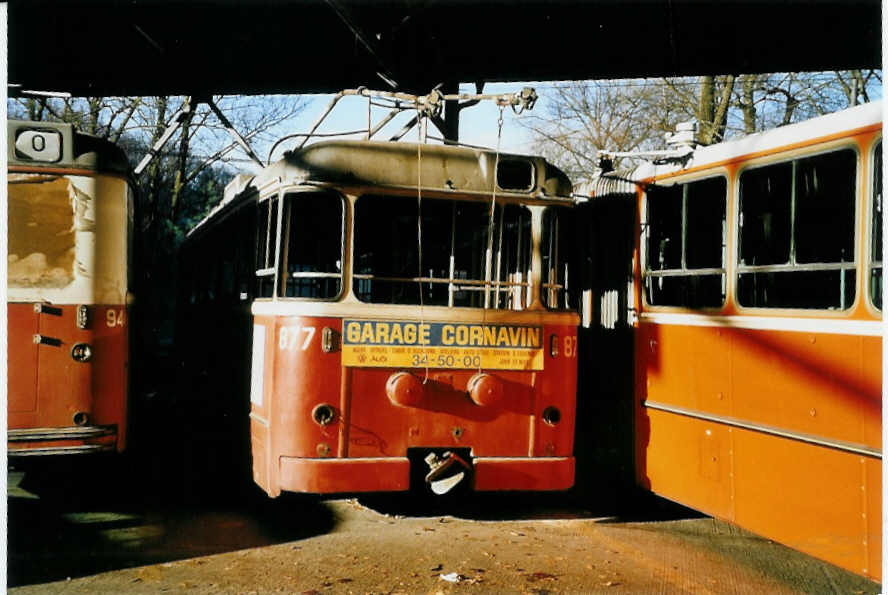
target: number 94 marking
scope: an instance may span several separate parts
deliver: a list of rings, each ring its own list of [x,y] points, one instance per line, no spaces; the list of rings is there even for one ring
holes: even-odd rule
[[[106,325],[110,328],[117,326],[125,326],[126,317],[125,310],[121,309],[121,310],[110,309],[106,311]]]
[[[316,327],[306,327],[298,326],[281,326],[278,344],[280,350],[294,350],[301,340],[300,350],[307,350],[316,332]]]

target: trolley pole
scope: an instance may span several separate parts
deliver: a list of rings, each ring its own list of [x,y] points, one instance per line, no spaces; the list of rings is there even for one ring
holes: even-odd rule
[[[459,138],[459,119],[461,107],[458,99],[449,99],[445,101],[444,112],[444,130],[441,131],[446,141],[458,142]],[[459,83],[451,81],[446,83],[443,88],[444,95],[459,94]]]

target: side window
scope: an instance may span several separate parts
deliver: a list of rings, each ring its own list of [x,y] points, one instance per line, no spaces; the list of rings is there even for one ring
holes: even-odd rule
[[[275,255],[275,248],[277,233],[277,219],[278,200],[275,196],[259,203],[257,218],[256,261],[256,298],[272,297],[274,291]]]
[[[257,226],[258,205],[254,203],[241,208],[234,216],[236,229],[243,230],[235,236],[233,241],[236,245],[236,282],[237,300],[242,301],[250,301],[253,296],[255,273],[255,257]]]
[[[225,302],[230,302],[234,299],[235,293],[235,279],[236,257],[237,244],[229,239],[236,236],[238,231],[235,225],[235,220],[231,217],[221,225],[219,231],[223,239],[220,243],[219,248],[219,297]]]
[[[647,193],[647,221],[645,239],[646,257],[644,279],[645,296],[648,304],[656,306],[676,306],[688,308],[704,308],[719,307],[724,304],[726,283],[725,256],[727,180],[723,177],[717,177],[666,187],[649,187]]]
[[[340,196],[333,194],[310,192],[299,194],[289,194],[285,196],[281,256],[281,296],[286,297],[322,299],[336,298],[342,290],[342,270],[344,202]]]
[[[740,174],[740,235],[738,297],[741,306],[759,307],[819,309],[847,309],[853,303],[855,295],[854,220],[857,155],[853,150],[847,149],[748,170]]]
[[[872,222],[870,288],[872,301],[876,308],[882,310],[882,279],[883,219],[882,186],[883,182],[882,173],[883,169],[882,158],[882,144],[880,140],[874,151],[873,164],[871,212]]]
[[[579,305],[580,276],[574,265],[578,252],[575,246],[575,211],[562,207],[547,207],[543,214],[541,241],[542,279],[541,300],[548,309],[577,309]]]

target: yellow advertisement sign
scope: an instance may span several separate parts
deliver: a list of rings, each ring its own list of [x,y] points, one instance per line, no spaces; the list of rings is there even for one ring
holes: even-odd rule
[[[542,327],[503,324],[454,323],[360,320],[343,320],[342,364],[346,366],[359,367],[441,368],[460,369],[543,370],[544,362],[542,343]]]

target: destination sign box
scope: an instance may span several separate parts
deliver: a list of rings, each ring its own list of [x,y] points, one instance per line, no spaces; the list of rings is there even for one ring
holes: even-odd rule
[[[476,368],[510,370],[542,370],[544,361],[542,346],[542,327],[502,324],[457,323],[360,320],[343,320],[342,365],[356,367],[379,367],[471,369]]]

